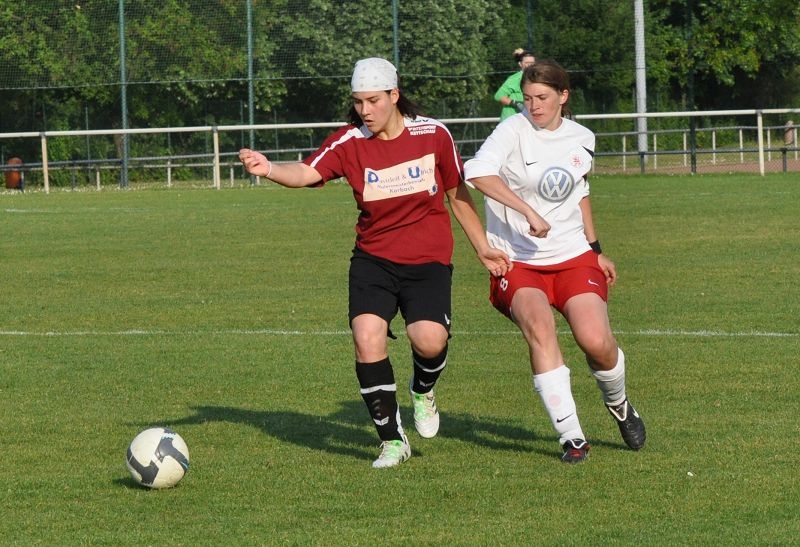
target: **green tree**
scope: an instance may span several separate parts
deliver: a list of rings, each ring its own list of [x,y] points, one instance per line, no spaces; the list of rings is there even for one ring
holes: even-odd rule
[[[800,4],[792,0],[765,0],[758,2],[743,0],[680,0],[651,1],[651,8],[655,16],[653,24],[663,30],[656,31],[664,56],[672,61],[672,74],[669,78],[661,71],[659,81],[669,80],[673,97],[686,95],[690,72],[694,77],[695,108],[703,110],[783,107],[800,97],[800,73],[797,68],[800,63]]]
[[[461,0],[398,0],[399,21],[395,37],[391,0],[253,0],[255,117],[257,122],[341,121],[349,105],[349,78],[355,59],[376,54],[394,60],[396,39],[402,88],[434,117],[496,116],[498,106],[490,99],[496,87],[514,68],[510,52],[531,42],[537,56],[555,58],[570,71],[573,81],[573,108],[580,113],[633,111],[635,85],[633,3],[610,0]],[[650,0],[645,3],[649,110],[684,109],[691,78],[697,109],[786,106],[800,99],[800,5],[794,0]],[[0,11],[0,131],[118,127],[121,121],[118,2],[56,2],[45,0],[1,3]],[[125,8],[129,121],[133,127],[237,123],[245,120],[248,87],[245,2],[238,0],[126,0]]]
[[[326,121],[343,118],[349,107],[349,80],[355,60],[370,56],[381,56],[395,62],[391,3],[371,0],[351,0],[341,5],[322,0],[289,1],[277,16],[281,24],[272,27],[271,40],[279,44],[273,55],[284,60],[284,78],[287,86],[286,107],[282,115],[291,120]],[[401,77],[401,87],[429,113],[438,116],[475,116],[475,103],[487,94],[487,73],[490,68],[485,55],[484,37],[498,32],[501,21],[497,1],[491,4],[483,0],[399,1],[397,39],[399,52],[398,67]]]
[[[537,39],[540,46],[537,50],[538,57],[555,59],[570,72],[573,94],[571,101],[574,109],[580,112],[604,112],[631,111],[633,102],[633,91],[635,84],[635,63],[633,6],[631,2],[618,2],[614,0],[574,0],[570,2],[541,1],[537,3],[536,17]]]
[[[414,90],[414,96],[425,108],[427,112],[439,117],[467,117],[479,115],[478,105],[484,97],[494,93],[489,87],[488,73],[490,66],[486,58],[485,45],[486,37],[500,35],[502,21],[499,16],[504,6],[499,2],[489,3],[480,0],[464,1],[448,0],[435,2],[401,3],[400,30],[401,70],[409,87]]]

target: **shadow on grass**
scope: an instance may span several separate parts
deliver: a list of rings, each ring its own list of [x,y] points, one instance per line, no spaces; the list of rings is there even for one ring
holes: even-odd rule
[[[285,410],[250,410],[220,406],[204,406],[194,407],[194,415],[170,422],[170,426],[193,425],[214,422],[223,422],[247,425],[261,430],[267,435],[283,441],[320,451],[353,457],[360,460],[375,458],[375,449],[379,441],[375,433],[363,427],[370,422],[363,401],[341,401],[339,411],[323,416]],[[551,450],[537,447],[537,440],[557,441],[555,436],[542,437],[529,430],[489,418],[480,418],[463,413],[448,413],[442,413],[442,425],[437,437],[456,440],[492,449],[499,450],[540,453],[549,457],[561,455],[558,449]],[[425,455],[413,433],[413,416],[404,417],[404,428],[411,431],[410,437],[415,455]]]

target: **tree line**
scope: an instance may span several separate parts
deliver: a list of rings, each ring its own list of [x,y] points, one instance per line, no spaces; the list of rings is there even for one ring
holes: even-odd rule
[[[490,96],[503,79],[516,68],[510,55],[515,47],[529,47],[537,56],[556,59],[571,72],[574,110],[581,113],[630,112],[635,111],[634,3],[611,0],[479,0],[395,1],[252,0],[252,61],[248,60],[246,1],[240,0],[126,0],[124,7],[128,107],[131,128],[240,123],[246,120],[250,84],[254,92],[254,120],[258,123],[343,120],[348,106],[349,75],[356,58],[378,54],[399,62],[402,87],[432,115],[440,117],[494,116],[500,111]],[[795,107],[800,100],[800,4],[795,0],[653,0],[644,2],[648,111]],[[54,6],[52,0],[6,2],[0,10],[0,132],[119,127],[121,118],[118,2],[75,1]]]

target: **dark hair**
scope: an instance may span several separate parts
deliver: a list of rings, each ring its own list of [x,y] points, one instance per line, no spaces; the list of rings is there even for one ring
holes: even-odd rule
[[[520,63],[524,57],[529,56],[534,57],[535,60],[535,55],[530,51],[523,48],[518,48],[514,50],[513,57],[516,63]]]
[[[420,106],[406,97],[399,89],[399,97],[396,106],[403,116],[411,119],[415,119],[423,113]],[[364,123],[356,111],[355,106],[352,105],[348,113],[347,119],[350,124],[356,126],[360,126]],[[387,90],[386,93],[390,93],[391,90]]]
[[[555,61],[549,59],[535,62],[524,69],[521,81],[521,87],[526,84],[537,83],[546,85],[560,93],[564,91],[570,91],[570,80],[567,71]],[[567,101],[562,106],[562,116],[569,118],[572,114]]]

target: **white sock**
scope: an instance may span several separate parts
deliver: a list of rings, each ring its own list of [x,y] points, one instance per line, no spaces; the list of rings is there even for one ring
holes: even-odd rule
[[[611,406],[615,406],[623,402],[626,398],[625,385],[625,359],[623,351],[618,348],[618,360],[616,365],[613,369],[605,371],[591,371],[601,392],[605,404]]]
[[[578,418],[576,406],[571,392],[570,377],[570,370],[563,364],[558,368],[548,372],[534,375],[533,380],[534,389],[539,393],[551,420],[552,424],[559,436],[559,444],[563,445],[567,440],[578,439],[585,439]]]

